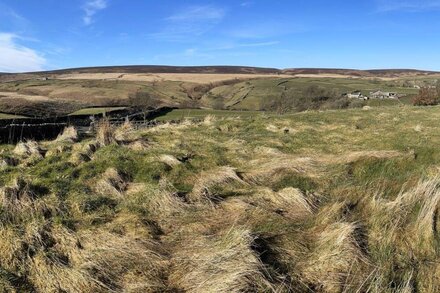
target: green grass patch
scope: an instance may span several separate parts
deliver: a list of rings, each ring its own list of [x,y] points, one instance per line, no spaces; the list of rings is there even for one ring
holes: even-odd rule
[[[68,115],[71,116],[91,115],[96,115],[100,114],[109,113],[114,111],[123,110],[127,108],[125,107],[94,107],[90,108],[87,108],[79,110]]]

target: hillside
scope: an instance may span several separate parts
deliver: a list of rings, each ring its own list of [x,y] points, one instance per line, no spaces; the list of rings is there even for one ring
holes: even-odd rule
[[[39,72],[36,74],[58,74],[81,73],[189,73],[208,74],[212,73],[223,74],[289,74],[293,75],[298,74],[336,74],[369,77],[387,77],[409,75],[421,75],[438,74],[439,72],[409,69],[386,69],[366,70],[344,69],[318,68],[295,68],[283,69],[256,67],[238,66],[174,66],[152,65],[132,65],[130,66],[111,66],[93,67],[73,68]]]
[[[79,139],[71,127],[55,141],[31,142],[1,146],[1,211],[0,288],[8,292],[349,292],[438,292],[440,288],[439,244],[438,237],[440,198],[439,163],[439,108],[391,107],[366,110],[346,110],[295,114],[282,116],[260,115],[224,118],[220,116],[208,116],[201,122],[186,121],[178,125],[164,124],[153,128],[135,130],[128,123],[116,129],[103,122],[95,137]]]
[[[353,101],[341,99],[343,93],[360,90],[365,94],[378,90],[392,91],[404,96],[407,102],[419,91],[412,85],[421,85],[434,83],[440,76],[433,73],[414,71],[377,71],[374,79],[372,73],[362,71],[313,69],[281,70],[247,67],[169,67],[133,66],[129,67],[114,67],[71,69],[49,72],[25,74],[11,74],[0,76],[0,112],[30,116],[48,116],[65,115],[83,108],[94,107],[114,107],[136,105],[142,105],[154,108],[164,106],[182,108],[210,108],[236,110],[261,110],[272,111],[277,103],[281,100],[289,104],[290,111],[301,111],[309,109],[349,108]],[[323,98],[329,98],[329,101],[318,101]],[[353,106],[363,106],[358,101]]]

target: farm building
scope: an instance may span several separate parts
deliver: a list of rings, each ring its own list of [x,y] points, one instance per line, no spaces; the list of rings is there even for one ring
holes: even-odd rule
[[[347,97],[351,99],[357,99],[368,100],[368,97],[364,96],[360,91],[354,91],[354,92],[346,94],[346,98]]]
[[[379,91],[371,92],[370,94],[370,98],[375,99],[398,99],[398,94],[395,92],[385,92],[378,90]]]

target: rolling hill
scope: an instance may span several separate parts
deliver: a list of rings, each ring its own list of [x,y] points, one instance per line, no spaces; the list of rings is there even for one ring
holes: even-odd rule
[[[323,91],[342,94],[348,92],[359,90],[365,93],[377,90],[394,91],[410,97],[418,92],[411,84],[431,82],[440,77],[438,72],[400,69],[364,70],[340,69],[316,69],[312,68],[294,69],[282,69],[235,66],[201,66],[187,67],[165,66],[110,66],[66,69],[41,72],[9,74],[0,74],[0,112],[30,116],[44,116],[63,115],[88,107],[128,106],[141,104],[153,107],[166,106],[180,108],[217,108],[235,110],[267,110],[276,101],[282,99],[304,99],[304,92],[311,87],[317,87]]]

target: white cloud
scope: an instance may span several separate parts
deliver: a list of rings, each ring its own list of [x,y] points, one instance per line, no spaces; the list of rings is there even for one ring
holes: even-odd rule
[[[440,10],[440,0],[377,0],[377,8],[379,12],[403,11],[414,12],[430,10]]]
[[[93,18],[96,13],[103,9],[107,8],[107,1],[105,0],[89,0],[82,8],[84,12],[83,21],[85,25],[89,25],[93,23]]]
[[[15,34],[7,33],[0,33],[0,72],[17,72],[38,71],[43,70],[43,68],[46,63],[46,59],[33,49],[23,46],[16,42],[21,38]]]

